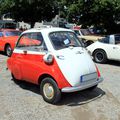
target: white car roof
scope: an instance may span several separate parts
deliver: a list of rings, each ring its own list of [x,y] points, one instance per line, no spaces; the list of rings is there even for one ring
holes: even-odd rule
[[[53,28],[35,28],[24,31],[22,34],[32,32],[46,32],[48,34],[52,32],[59,31],[65,31],[74,32],[72,30],[63,28],[55,27]]]
[[[52,32],[62,31],[73,32],[73,31],[69,29],[61,28],[55,27],[57,28],[53,27],[55,28],[35,28],[24,31],[21,35],[22,35],[26,33],[39,32],[41,32],[44,38],[45,43],[48,43],[46,44],[50,51],[54,50],[53,49],[53,48],[51,44],[50,39],[48,39],[48,35]]]

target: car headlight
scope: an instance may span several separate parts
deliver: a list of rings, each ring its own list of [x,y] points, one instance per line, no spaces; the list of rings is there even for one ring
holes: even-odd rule
[[[47,54],[43,57],[44,62],[48,64],[51,64],[53,61],[53,55],[49,53]]]

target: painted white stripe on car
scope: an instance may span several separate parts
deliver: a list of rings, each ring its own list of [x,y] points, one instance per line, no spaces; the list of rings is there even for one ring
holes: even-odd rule
[[[31,54],[40,55],[45,55],[46,53],[46,51],[41,51],[43,52],[39,51],[41,52],[35,51],[26,50],[14,49],[13,53],[25,54],[24,53],[24,51],[27,51],[27,54]]]

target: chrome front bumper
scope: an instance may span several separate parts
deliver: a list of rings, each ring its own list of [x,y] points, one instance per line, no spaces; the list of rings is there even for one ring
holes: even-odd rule
[[[103,81],[103,78],[101,76],[97,81],[91,84],[85,84],[80,86],[72,87],[66,87],[61,89],[62,92],[67,92],[65,93],[71,92],[80,91],[91,87],[94,86]]]

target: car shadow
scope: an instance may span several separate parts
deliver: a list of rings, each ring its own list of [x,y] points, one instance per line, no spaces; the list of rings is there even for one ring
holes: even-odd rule
[[[39,85],[36,85],[25,81],[17,80],[16,80],[10,79],[13,80],[15,84],[19,86],[20,88],[33,92],[37,94],[40,94],[40,89]]]
[[[77,106],[81,105],[86,104],[97,99],[98,99],[104,95],[105,95],[105,92],[101,89],[97,87],[93,90],[85,90],[77,92],[69,93],[62,93],[62,97],[60,101],[55,105],[59,106],[63,105],[72,106]],[[40,95],[40,89],[39,85],[37,85],[23,81],[14,80],[15,83],[21,88],[35,93]]]
[[[107,64],[116,66],[120,66],[120,61],[116,61],[110,60],[107,62]]]
[[[120,66],[120,61],[108,60],[107,62],[102,65],[105,65],[106,64],[114,66]],[[96,63],[99,64],[100,66],[100,63]]]
[[[85,90],[77,92],[69,93],[64,93],[62,96],[62,97],[61,101],[57,104],[60,105],[74,106],[78,106],[89,103],[90,102],[94,101],[100,98],[104,95],[105,95],[105,92],[101,89],[97,87],[93,90]]]

